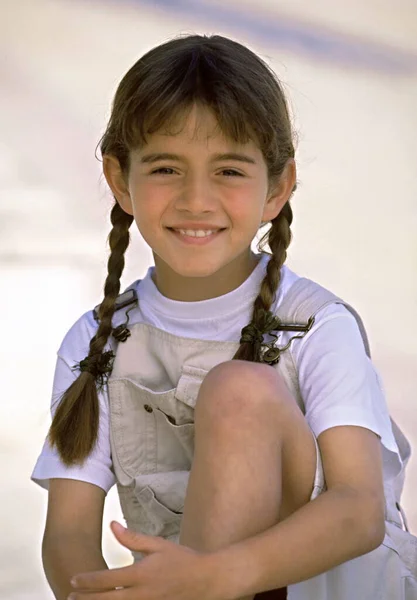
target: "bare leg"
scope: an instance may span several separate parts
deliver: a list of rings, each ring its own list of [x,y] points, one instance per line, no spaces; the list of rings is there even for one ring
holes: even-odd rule
[[[195,411],[195,450],[186,497],[180,539],[180,543],[199,550],[215,550],[247,538],[267,529],[279,521],[280,514],[283,472],[288,465],[282,465],[284,433],[290,431],[289,422],[294,419],[297,428],[300,419],[308,430],[301,413],[290,396],[287,389],[274,370],[267,366],[239,361],[232,361],[219,365],[208,374],[201,387]],[[312,484],[315,466],[313,460],[308,481]],[[247,596],[244,600],[251,600],[254,596]],[[305,500],[309,501],[306,491]]]

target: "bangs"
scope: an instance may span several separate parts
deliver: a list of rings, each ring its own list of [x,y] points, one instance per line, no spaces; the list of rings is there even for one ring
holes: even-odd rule
[[[226,108],[221,106],[209,104],[201,98],[196,99],[176,105],[163,111],[148,115],[143,124],[143,128],[140,132],[136,131],[131,133],[136,136],[137,143],[136,147],[147,143],[147,136],[160,132],[165,134],[174,136],[181,133],[193,108],[209,110],[213,115],[217,123],[217,127],[213,131],[213,135],[220,132],[226,138],[232,141],[240,144],[244,144],[251,140],[259,144],[254,132],[250,129],[244,116],[236,111],[233,112],[233,118],[228,116]],[[199,128],[199,118],[197,118],[194,135],[197,136]],[[202,114],[199,109],[198,114]]]
[[[130,150],[138,148],[147,143],[147,135],[164,130],[174,134],[180,131],[182,122],[194,105],[209,109],[215,117],[220,129],[224,136],[235,142],[244,144],[251,140],[262,148],[270,144],[274,136],[273,128],[264,103],[259,99],[259,93],[245,74],[249,65],[243,60],[232,60],[207,41],[203,44],[192,44],[191,48],[184,48],[181,53],[176,52],[171,56],[165,55],[163,61],[155,61],[155,57],[149,53],[143,57],[140,72],[130,79],[135,82],[135,89],[123,90],[123,94],[129,101],[117,107],[119,131],[122,135],[121,142]],[[148,68],[148,63],[152,63],[152,68]]]
[[[211,111],[224,137],[237,144],[245,144],[251,140],[260,148],[268,165],[270,175],[281,174],[286,160],[294,154],[291,127],[286,101],[279,82],[267,64],[249,49],[235,41],[219,36],[192,36],[175,38],[152,49],[133,65],[123,78],[115,94],[111,115],[106,131],[101,140],[101,154],[115,154],[124,170],[129,168],[130,152],[146,145],[148,136],[161,131],[174,134],[180,131],[185,119],[194,106],[206,108]]]

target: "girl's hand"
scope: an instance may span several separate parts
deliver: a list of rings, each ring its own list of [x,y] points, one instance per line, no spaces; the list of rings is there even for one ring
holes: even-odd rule
[[[122,568],[99,571],[76,575],[70,582],[76,591],[69,596],[69,600],[219,600],[214,591],[216,577],[207,559],[209,555],[158,537],[142,535],[126,529],[118,523],[112,522],[111,527],[116,539],[128,549],[144,553],[148,555],[138,563]]]

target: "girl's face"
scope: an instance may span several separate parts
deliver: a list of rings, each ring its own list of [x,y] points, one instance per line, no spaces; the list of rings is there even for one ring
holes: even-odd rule
[[[117,200],[126,212],[133,215],[141,235],[153,251],[155,263],[155,283],[165,296],[178,300],[200,300],[224,294],[241,285],[256,265],[250,246],[262,222],[275,218],[291,194],[292,184],[281,184],[289,173],[293,184],[296,177],[293,163],[289,164],[276,189],[269,190],[267,166],[261,151],[254,142],[237,144],[223,136],[212,113],[208,109],[193,107],[179,132],[174,134],[162,131],[148,136],[148,144],[131,153],[129,174],[122,184],[115,159],[105,157],[104,172]],[[212,233],[203,238],[184,235],[181,230],[203,231]]]

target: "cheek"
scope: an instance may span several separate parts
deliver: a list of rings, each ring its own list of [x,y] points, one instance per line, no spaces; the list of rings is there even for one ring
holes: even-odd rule
[[[227,202],[231,216],[238,220],[245,221],[257,220],[262,214],[265,199],[265,195],[261,186],[254,184],[252,185],[248,185],[238,190],[234,190],[234,193],[230,195]]]
[[[143,183],[136,186],[132,197],[135,220],[142,222],[152,221],[160,215],[161,215],[168,201],[166,190],[157,189],[149,184]]]

